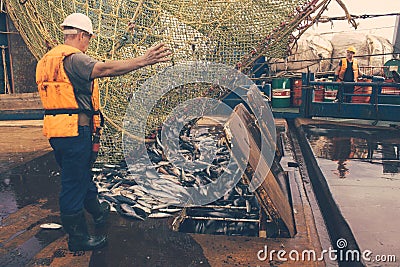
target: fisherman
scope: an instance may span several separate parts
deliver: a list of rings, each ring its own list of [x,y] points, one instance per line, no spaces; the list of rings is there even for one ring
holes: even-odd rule
[[[360,76],[364,75],[360,72],[357,59],[353,58],[356,52],[355,46],[349,46],[346,51],[346,58],[342,58],[339,63],[335,71],[335,80],[339,82],[357,82],[358,77],[362,77]],[[340,101],[339,97],[344,93],[349,94],[354,94],[354,86],[350,85],[340,85],[336,98],[334,102]],[[351,102],[351,96],[346,95],[343,102]]]
[[[94,37],[92,23],[89,17],[80,13],[73,13],[66,17],[61,26],[64,36],[64,44],[59,45],[46,53],[38,63],[36,71],[36,81],[45,112],[43,131],[53,148],[56,160],[61,168],[61,190],[59,198],[60,211],[62,224],[69,236],[68,247],[70,251],[80,251],[93,250],[105,246],[107,241],[105,236],[93,236],[89,235],[83,209],[91,214],[96,226],[104,225],[108,216],[110,208],[109,204],[99,202],[97,196],[97,188],[92,180],[91,169],[92,134],[99,126],[99,90],[97,78],[122,75],[149,65],[169,61],[171,53],[165,44],[161,43],[150,48],[142,56],[125,60],[98,61],[85,54],[88,49],[90,40]]]

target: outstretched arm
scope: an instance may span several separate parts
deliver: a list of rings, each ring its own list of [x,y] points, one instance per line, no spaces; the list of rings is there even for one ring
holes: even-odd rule
[[[98,62],[95,64],[91,74],[92,79],[96,78],[116,76],[122,75],[127,73],[149,65],[152,65],[157,63],[169,61],[170,60],[169,56],[173,53],[165,46],[166,45],[162,43],[152,47],[147,50],[145,54],[136,58],[129,59],[125,60],[117,60],[102,62]]]

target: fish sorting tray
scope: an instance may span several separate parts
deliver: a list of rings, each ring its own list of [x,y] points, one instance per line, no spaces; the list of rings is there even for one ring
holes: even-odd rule
[[[268,165],[265,157],[260,148],[260,139],[272,139],[266,124],[260,129],[251,115],[243,105],[239,104],[235,109],[230,118],[224,126],[226,143],[239,149],[239,153],[231,153],[244,173],[240,182],[225,196],[209,206],[185,208],[179,216],[173,221],[173,228],[178,231],[209,234],[241,235],[267,237],[292,237],[296,232],[289,195],[290,189],[288,185],[288,178],[279,163],[282,152],[278,150],[272,164]],[[258,107],[263,104],[257,92],[250,90],[250,103]],[[251,194],[248,186],[254,179],[258,179],[259,185]],[[245,157],[245,145],[249,145],[249,157]],[[270,140],[266,140],[270,149],[274,148]]]
[[[260,220],[260,209],[254,194],[248,193],[247,186],[239,182],[231,192],[222,198],[210,204],[196,207],[190,207],[184,208],[182,212],[175,219],[172,224],[173,229],[180,232],[235,236],[258,236]]]
[[[129,162],[129,154],[127,160],[119,165],[104,165],[103,168],[94,169],[94,180],[99,188],[100,198],[110,203],[113,209],[123,216],[131,219],[142,220],[149,218],[159,218],[174,217],[172,228],[177,231],[208,234],[238,235],[272,237],[289,237],[295,235],[295,229],[289,193],[287,178],[279,164],[281,151],[274,152],[273,136],[268,125],[262,124],[260,128],[244,105],[238,104],[231,115],[222,120],[199,117],[185,123],[179,132],[173,126],[170,132],[160,128],[154,131],[149,142],[145,144],[147,160],[139,158]],[[264,104],[257,93],[250,89],[249,94],[250,106],[260,107]],[[265,140],[272,153],[273,164],[267,164],[268,155],[260,149],[260,141]],[[169,143],[168,148],[161,140],[179,138],[177,143]],[[221,187],[213,188],[221,179],[224,174],[227,178]],[[246,160],[242,159],[247,143],[250,154]],[[256,188],[249,189],[253,181],[259,182]],[[205,196],[208,202],[195,201]],[[174,117],[175,121],[184,122],[182,118]],[[239,179],[234,181],[233,177],[238,174]],[[232,147],[239,149],[232,154]],[[269,119],[263,116],[263,120]]]

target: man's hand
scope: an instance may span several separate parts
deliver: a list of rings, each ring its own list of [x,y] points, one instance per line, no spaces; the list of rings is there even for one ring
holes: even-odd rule
[[[144,66],[151,65],[162,62],[170,61],[172,59],[169,57],[172,53],[169,49],[164,43],[161,43],[149,48],[143,56],[141,56],[144,64]]]
[[[134,58],[123,60],[115,60],[104,62],[97,62],[94,66],[91,75],[92,79],[96,78],[117,76],[122,75],[146,66],[151,65],[162,62],[170,61],[172,59],[168,57],[173,53],[166,46],[163,42],[148,49],[144,55]]]

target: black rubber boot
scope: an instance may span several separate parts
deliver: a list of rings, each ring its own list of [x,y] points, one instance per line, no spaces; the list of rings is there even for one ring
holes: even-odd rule
[[[100,227],[105,225],[107,221],[110,209],[110,205],[106,202],[104,202],[100,203],[97,198],[92,198],[94,199],[85,200],[84,205],[85,208],[92,216],[96,227]]]
[[[105,246],[107,242],[106,236],[91,236],[88,234],[88,230],[83,210],[78,213],[70,215],[61,214],[61,219],[64,230],[69,234],[68,242],[68,246],[69,250],[73,252],[80,251],[86,251],[93,250],[101,248]]]

